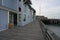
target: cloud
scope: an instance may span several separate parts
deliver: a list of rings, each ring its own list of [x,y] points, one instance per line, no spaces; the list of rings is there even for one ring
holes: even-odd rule
[[[50,18],[55,18],[53,17],[58,18],[60,17],[60,0],[32,0],[33,2],[32,1],[33,5],[32,6],[36,9],[37,13],[35,14],[39,15],[43,15],[46,16]]]
[[[60,4],[59,0],[48,0],[46,1],[42,1],[41,8],[41,15],[48,16],[46,17],[53,18],[59,18],[60,12]]]

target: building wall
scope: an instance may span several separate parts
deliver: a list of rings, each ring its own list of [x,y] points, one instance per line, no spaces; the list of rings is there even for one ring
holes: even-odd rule
[[[23,26],[33,21],[32,12],[34,10],[30,10],[29,6],[24,4],[23,1],[24,0],[20,0],[22,1],[20,3],[19,0],[3,0],[3,1],[1,0],[0,1],[0,5],[1,3],[1,1],[4,2],[2,4],[2,5],[9,8],[19,11],[19,7],[21,7],[21,12],[18,12],[17,17],[17,22],[18,26],[21,25],[19,26]],[[3,30],[7,29],[8,27],[9,19],[9,15],[8,11],[2,10],[0,10],[0,31]],[[22,14],[20,16],[22,17],[20,18],[21,20],[20,22],[19,20],[19,14]],[[25,22],[24,20],[25,18]]]
[[[22,18],[23,16],[22,21],[23,19],[22,24],[23,25],[25,25],[33,21],[32,14],[32,13],[28,5],[24,4],[22,5],[24,5],[23,8],[24,6],[23,14]],[[26,21],[24,21],[24,15],[26,15]]]
[[[32,18],[33,20],[32,16],[32,12],[30,10],[29,6],[25,4],[24,4],[23,0],[21,0],[19,3],[19,0],[18,1],[18,10],[19,12],[19,7],[21,7],[21,12],[18,13],[18,18],[17,16],[18,20],[17,23],[18,21],[18,26],[21,25],[19,26],[23,26],[33,21]],[[20,22],[19,20],[19,14],[22,14],[20,15],[21,17],[20,21],[21,20]],[[24,22],[24,17],[26,20]],[[26,17],[25,18],[25,16],[26,16]]]
[[[7,28],[8,22],[8,11],[0,10],[0,31],[3,30],[7,29],[8,27]]]
[[[32,20],[32,14],[30,9],[28,5],[27,8],[27,20],[29,24]]]
[[[21,8],[21,12],[18,13],[18,27],[19,25],[22,26],[26,25],[28,21],[24,21],[24,16],[26,15],[27,18],[27,11],[26,13],[27,8],[26,10],[27,7],[24,7],[28,5],[24,5],[24,4],[23,0],[21,0],[21,2],[18,1],[18,8],[20,7]],[[20,22],[19,20],[19,14],[22,14],[20,15],[21,17],[20,21],[21,20]],[[18,9],[18,10],[19,10],[20,9]]]
[[[18,1],[17,0],[18,4],[17,10],[19,11],[19,6],[21,9],[21,10],[17,15],[17,24],[18,26],[22,26],[23,17],[23,13],[24,7],[23,8],[24,4],[23,6],[23,0],[21,0],[19,3],[19,0]],[[21,14],[21,15],[20,16],[20,14]],[[19,17],[20,17],[20,18],[19,19]],[[20,21],[19,22],[19,20],[20,20]]]
[[[2,5],[12,9],[17,10],[17,0],[3,0],[3,4]]]
[[[33,10],[30,10],[30,16],[31,16],[30,20],[33,21]]]

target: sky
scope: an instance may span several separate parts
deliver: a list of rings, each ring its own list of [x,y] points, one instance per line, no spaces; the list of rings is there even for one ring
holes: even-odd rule
[[[60,0],[31,0],[32,2],[32,6],[36,11],[36,15],[41,15],[49,18],[53,18],[60,19]]]

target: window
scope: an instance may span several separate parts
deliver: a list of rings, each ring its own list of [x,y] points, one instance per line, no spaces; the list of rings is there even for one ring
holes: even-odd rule
[[[26,12],[27,8],[25,4],[24,5],[24,9],[25,7],[24,11],[26,14],[27,10]]]
[[[19,14],[19,21],[21,21],[21,14]]]
[[[9,23],[12,23],[12,14],[10,12],[9,17]]]
[[[19,11],[20,13],[21,9],[19,6]]]
[[[26,15],[24,13],[24,21],[26,21]]]
[[[9,14],[9,23],[13,23],[13,16],[12,12],[10,13]]]
[[[18,0],[20,1],[22,0]]]
[[[25,2],[25,0],[22,1]]]

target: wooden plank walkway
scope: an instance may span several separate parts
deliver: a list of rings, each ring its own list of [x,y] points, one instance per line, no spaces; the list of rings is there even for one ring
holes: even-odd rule
[[[38,21],[35,21],[31,23],[27,25],[26,25],[23,27],[17,27],[13,29],[10,29],[0,32],[0,40],[44,40],[40,26]]]

